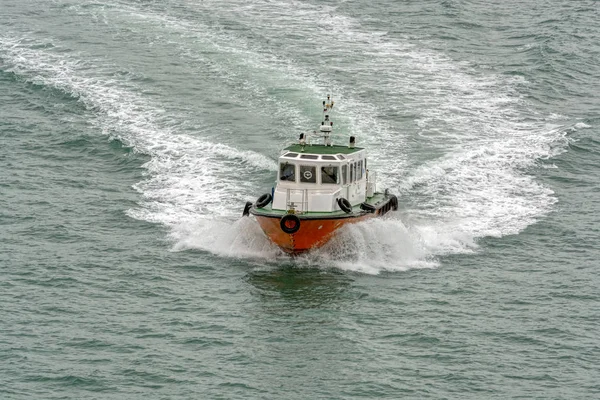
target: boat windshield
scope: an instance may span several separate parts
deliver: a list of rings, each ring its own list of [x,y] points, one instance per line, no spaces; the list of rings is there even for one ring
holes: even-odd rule
[[[314,166],[305,166],[301,165],[300,168],[300,182],[305,183],[316,183],[316,167]]]
[[[280,166],[280,180],[285,181],[290,181],[295,182],[295,166],[296,165],[285,162],[287,163],[281,163]]]
[[[334,166],[325,166],[321,167],[321,180],[322,184],[337,184],[338,182],[338,167]]]

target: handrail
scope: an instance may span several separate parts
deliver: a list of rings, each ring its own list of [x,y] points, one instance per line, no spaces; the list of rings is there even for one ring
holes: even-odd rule
[[[287,188],[286,191],[286,211],[294,210],[295,213],[304,213],[308,212],[309,200],[309,196],[311,192],[318,193],[323,193],[324,191],[322,188],[318,189],[309,189]],[[343,188],[338,188],[337,190],[327,193],[335,197],[339,197]],[[300,202],[292,201],[292,196],[300,194],[301,198]]]
[[[302,213],[307,212],[308,208],[308,189],[302,189],[290,188],[286,190],[286,211],[294,210],[294,212],[298,213]],[[300,205],[301,207],[299,210],[295,202],[291,201],[291,194],[301,192],[301,201]]]

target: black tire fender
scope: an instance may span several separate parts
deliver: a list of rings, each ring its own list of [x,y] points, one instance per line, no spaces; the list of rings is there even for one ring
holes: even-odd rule
[[[399,204],[398,203],[398,199],[395,195],[391,195],[390,203],[393,211],[397,211],[398,209]]]
[[[342,197],[337,199],[337,203],[341,210],[342,210],[347,213],[351,213],[352,211],[352,206],[350,202],[346,199]]]
[[[249,211],[252,206],[252,203],[248,201],[245,205],[242,216],[245,217],[245,216],[249,216]]]
[[[262,208],[269,204],[272,200],[272,198],[271,194],[267,193],[265,193],[257,199],[256,203],[256,207],[258,208]]]
[[[360,206],[361,209],[368,212],[373,213],[376,211],[376,207],[372,205],[365,202],[362,202]]]
[[[286,214],[288,215],[283,216],[280,221],[280,226],[283,232],[290,234],[292,234],[296,232],[300,229],[300,219],[294,214]]]

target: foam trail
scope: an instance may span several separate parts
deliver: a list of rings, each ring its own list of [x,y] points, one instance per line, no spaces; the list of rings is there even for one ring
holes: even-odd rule
[[[271,134],[283,141],[289,140],[289,130],[302,131],[314,128],[314,120],[298,110],[297,101],[272,94],[274,88],[303,93],[302,102],[307,98],[316,99],[315,104],[331,90],[338,101],[336,113],[336,132],[360,137],[362,142],[377,146],[382,145],[385,139],[393,138],[397,146],[402,145],[404,138],[400,136],[384,121],[376,119],[382,112],[377,105],[354,97],[341,83],[303,66],[274,52],[259,41],[251,41],[226,29],[216,21],[206,24],[198,19],[187,20],[188,13],[176,17],[168,15],[162,10],[143,9],[116,2],[104,13],[110,13],[109,19],[114,22],[121,21],[152,26],[152,31],[159,29],[169,35],[176,35],[177,40],[165,39],[169,44],[178,49],[180,59],[208,67],[218,77],[220,82],[234,86],[232,96],[254,108],[253,112],[263,115],[265,119],[271,119],[274,113],[292,126],[287,130],[276,130]],[[222,4],[213,4],[208,8],[203,4],[186,4],[200,14],[219,13]],[[239,7],[232,3],[232,9],[225,9],[224,16],[239,13]],[[227,55],[217,60],[207,59],[203,54],[208,51],[212,54]],[[315,114],[319,116],[318,107],[309,107]],[[181,35],[187,38],[183,43],[180,39]],[[403,160],[396,158],[397,164]]]
[[[318,54],[327,54],[328,67],[335,68],[341,65],[355,76],[370,74],[377,76],[385,103],[371,108],[363,98],[344,111],[354,114],[350,124],[371,143],[385,143],[385,149],[370,160],[381,173],[383,183],[402,195],[404,225],[392,219],[345,229],[332,245],[314,253],[323,260],[347,257],[349,263],[345,268],[375,271],[391,266],[398,267],[448,254],[472,251],[478,238],[516,234],[545,215],[557,200],[551,189],[543,186],[530,172],[542,160],[556,156],[567,149],[567,132],[550,116],[540,115],[523,100],[522,91],[528,84],[521,78],[496,75],[475,70],[466,63],[457,63],[441,53],[387,36],[385,32],[375,32],[364,29],[358,20],[341,15],[335,6],[302,4],[283,14],[285,2],[257,2],[235,5],[213,2],[190,6],[211,10],[224,17],[233,13],[235,21],[246,20],[249,26],[268,26],[267,32],[285,31],[290,25],[320,46]],[[407,142],[390,126],[382,125],[371,116],[398,113],[398,104],[403,104],[415,117],[420,146],[407,169]],[[398,254],[389,251],[385,235],[378,237],[371,232],[374,226],[402,238],[409,248],[398,245]],[[254,47],[252,62],[260,65],[262,52],[258,43],[244,43],[244,51]],[[352,52],[366,54],[358,66],[341,62]],[[316,73],[296,64],[287,70],[298,76],[310,76]],[[362,89],[358,80],[356,89],[338,84],[338,92],[351,99],[353,91]],[[286,67],[285,56],[279,53],[275,65]],[[399,254],[408,254],[407,263]],[[228,42],[238,43],[239,36]],[[327,41],[319,40],[326,33]]]
[[[172,116],[166,116],[164,110],[154,105],[139,94],[141,90],[132,82],[112,80],[91,75],[92,71],[104,76],[111,76],[114,67],[83,60],[81,55],[70,55],[65,51],[58,53],[33,48],[35,43],[30,45],[27,40],[2,37],[0,41],[0,47],[5,71],[12,72],[30,82],[59,89],[73,96],[94,114],[91,121],[105,134],[119,139],[139,152],[150,155],[151,159],[144,166],[148,172],[148,179],[133,186],[144,196],[140,207],[127,213],[133,217],[173,225],[201,214],[212,214],[223,217],[231,216],[243,201],[253,194],[255,189],[248,179],[240,180],[228,173],[233,166],[243,166],[248,173],[275,170],[275,162],[264,155],[249,151],[242,151],[226,145],[211,143],[189,135],[179,133],[171,120]]]
[[[399,270],[413,266],[432,266],[440,255],[472,251],[478,238],[517,233],[547,213],[556,201],[555,195],[527,172],[541,159],[552,157],[566,148],[565,132],[549,117],[537,115],[522,99],[520,91],[528,83],[515,78],[483,74],[464,63],[457,63],[442,54],[361,26],[360,21],[341,15],[335,6],[301,3],[291,10],[281,1],[258,1],[253,3],[217,2],[186,3],[179,15],[167,15],[150,7],[138,8],[117,2],[102,12],[109,13],[109,24],[130,18],[141,24],[158,25],[161,32],[191,39],[176,43],[180,59],[201,63],[207,62],[197,44],[223,55],[218,64],[210,64],[211,70],[233,87],[242,86],[237,95],[252,107],[269,102],[269,91],[274,87],[295,89],[307,97],[319,98],[326,87],[333,87],[338,101],[342,129],[361,137],[369,146],[386,144],[370,161],[382,178],[382,186],[401,194],[402,213],[386,219],[345,228],[331,244],[299,260],[373,273],[386,269]],[[225,186],[201,199],[202,189],[220,175],[227,176],[228,160],[243,160],[256,168],[272,171],[274,163],[256,154],[241,154],[238,150],[224,147],[214,170],[209,169],[207,178],[197,174],[210,165],[198,159],[165,137],[155,149],[155,154],[147,166],[151,178],[135,186],[147,199],[141,207],[129,213],[135,217],[169,224],[178,249],[197,247],[224,255],[254,254],[250,248],[255,245],[259,254],[271,255],[270,250],[243,235],[253,230],[244,223],[225,227],[219,220],[207,223],[204,216],[216,213],[219,217],[231,220],[234,216],[218,208],[238,210],[244,199],[256,187],[242,178],[225,178]],[[318,43],[318,54],[328,54],[327,67],[343,68],[345,74],[357,77],[355,83],[325,82],[319,78],[321,65],[318,59],[303,65],[297,59],[310,59],[311,47],[294,46],[295,54],[275,44],[272,48],[261,36],[287,31],[289,26],[306,36],[306,43]],[[415,121],[420,148],[410,149],[403,127],[376,117],[400,112],[400,104]],[[289,120],[294,128],[306,124],[306,113],[298,112],[297,100],[281,98],[270,104]],[[381,102],[375,103],[361,94],[369,89],[361,86],[360,78],[377,74]],[[192,233],[188,219],[197,230],[210,225],[217,236],[224,231],[222,248]],[[229,18],[247,23],[257,40],[218,25]],[[208,9],[214,17],[208,25],[199,18],[186,19],[191,10],[202,16]],[[353,53],[366,55],[356,64],[341,62]],[[121,117],[108,122],[109,130],[115,131]],[[227,245],[229,237],[236,237],[243,245]],[[137,127],[124,123],[125,137]],[[171,126],[164,121],[148,119],[160,127]],[[233,199],[226,196],[227,190],[235,194]],[[149,106],[141,101],[141,111]],[[326,32],[328,40],[320,40]]]
[[[404,271],[411,268],[429,268],[439,265],[433,258],[431,250],[426,245],[417,231],[413,231],[392,215],[382,219],[374,219],[362,223],[347,225],[342,228],[335,237],[322,248],[302,257],[297,261],[301,264],[305,262],[311,265],[335,267],[347,270],[371,274],[376,274],[382,271]]]
[[[280,249],[269,241],[265,236],[256,222],[249,218],[242,218],[233,222],[226,220],[200,218],[196,220],[178,224],[173,230],[171,235],[175,242],[174,250],[179,251],[193,249],[200,249],[220,256],[271,259],[279,257],[283,255]]]

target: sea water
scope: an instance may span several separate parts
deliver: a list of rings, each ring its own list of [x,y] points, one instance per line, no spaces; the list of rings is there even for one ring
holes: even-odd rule
[[[599,293],[600,153],[600,8],[596,1],[499,2],[469,1],[270,1],[0,0],[0,399],[122,399],[221,398],[226,399],[487,398],[586,399],[600,398],[600,298]],[[345,144],[351,135],[369,151],[369,168],[379,174],[378,188],[397,193],[401,209],[381,219],[345,227],[326,247],[292,259],[269,243],[253,218],[241,218],[244,203],[272,190],[280,149],[320,124],[320,103],[328,93],[334,97],[335,144]]]

